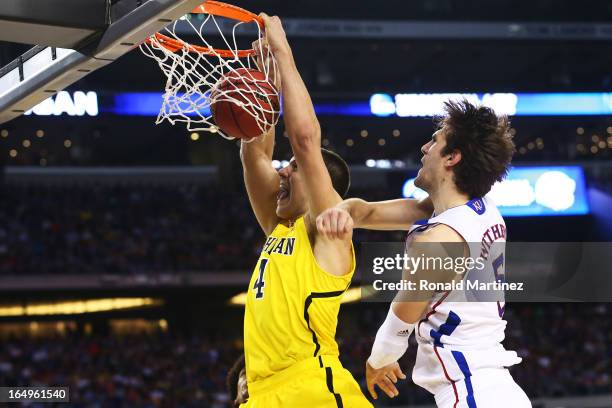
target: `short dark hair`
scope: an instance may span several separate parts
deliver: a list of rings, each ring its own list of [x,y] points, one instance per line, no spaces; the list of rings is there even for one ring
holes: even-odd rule
[[[226,385],[230,398],[230,402],[233,404],[237,397],[238,389],[238,383],[240,376],[241,371],[245,368],[245,357],[243,353],[234,363],[228,372],[226,379]]]
[[[328,170],[332,183],[334,189],[341,197],[345,197],[350,187],[350,171],[348,166],[344,159],[336,153],[321,147],[321,151],[325,165]]]
[[[515,148],[510,131],[510,123],[507,116],[497,115],[491,108],[483,106],[477,106],[464,99],[459,101],[448,101],[444,103],[445,116],[437,120],[439,128],[444,127],[446,135],[446,147],[442,152],[443,156],[457,150],[461,152],[462,157],[459,163],[453,168],[455,184],[459,190],[466,194],[472,199],[481,197],[487,194],[496,181],[500,181],[506,176]]]

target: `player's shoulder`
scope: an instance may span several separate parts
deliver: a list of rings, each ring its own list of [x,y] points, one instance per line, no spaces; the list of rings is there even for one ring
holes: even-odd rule
[[[450,226],[445,224],[440,223],[431,226],[422,232],[416,235],[413,242],[423,243],[432,242],[465,242],[462,236],[454,229]]]

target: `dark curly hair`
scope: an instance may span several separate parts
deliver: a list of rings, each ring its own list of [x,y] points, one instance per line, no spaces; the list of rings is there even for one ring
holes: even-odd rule
[[[495,182],[500,181],[506,176],[515,148],[510,131],[510,122],[506,116],[499,116],[490,108],[483,106],[477,106],[464,99],[459,101],[448,101],[444,103],[445,116],[437,119],[438,128],[444,128],[446,136],[446,145],[441,154],[446,155],[457,150],[461,152],[461,161],[453,168],[455,184],[459,190],[468,195],[470,199],[482,197],[488,193]]]
[[[226,379],[226,384],[227,390],[229,394],[231,403],[236,400],[238,391],[238,384],[240,373],[245,367],[245,357],[243,353],[234,363],[228,372]]]

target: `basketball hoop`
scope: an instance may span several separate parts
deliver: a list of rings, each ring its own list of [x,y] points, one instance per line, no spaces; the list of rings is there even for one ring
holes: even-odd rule
[[[218,102],[227,102],[235,104],[254,118],[259,129],[264,133],[278,121],[279,113],[272,107],[278,104],[278,92],[274,86],[274,79],[279,77],[277,65],[271,52],[259,41],[260,49],[239,49],[236,40],[236,29],[243,24],[253,24],[256,28],[256,39],[263,39],[263,22],[260,17],[244,9],[225,3],[214,1],[206,1],[191,12],[205,17],[202,21],[195,23],[189,18],[183,18],[172,23],[163,30],[149,37],[139,48],[147,56],[155,60],[167,78],[161,108],[155,123],[159,124],[167,119],[173,125],[177,122],[185,122],[189,131],[205,131],[219,134],[228,139],[235,138],[224,133],[214,121],[211,107]],[[214,48],[205,37],[204,31],[217,31],[226,48]],[[192,44],[180,38],[177,28],[181,24],[182,31],[193,31],[201,45]],[[231,42],[226,38],[217,17],[235,21],[231,31]],[[254,79],[252,73],[254,68],[261,71],[266,80]],[[263,57],[258,62],[257,54]],[[263,103],[254,103],[263,99]],[[228,77],[233,80],[228,82]]]

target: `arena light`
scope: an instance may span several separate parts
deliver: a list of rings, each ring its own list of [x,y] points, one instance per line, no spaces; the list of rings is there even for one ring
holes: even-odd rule
[[[500,114],[512,115],[516,114],[517,98],[516,94],[506,93],[485,94],[481,96],[474,93],[445,93],[441,94],[395,94],[396,115],[402,117],[421,116],[426,117],[440,115],[444,113],[443,108],[445,101],[453,100],[455,101],[465,99],[475,104],[482,104],[490,107]]]
[[[97,116],[99,112],[97,93],[92,91],[85,92],[81,91],[75,91],[72,95],[66,91],[59,91],[56,95],[45,100],[24,113],[26,115],[51,116],[49,115],[58,116],[64,115],[73,116]]]
[[[565,215],[584,215],[589,213],[589,208],[583,169],[577,166],[545,166],[541,167],[513,167],[504,181],[495,184],[489,194],[497,205],[504,216],[542,216]],[[427,196],[426,192],[414,186],[414,178],[409,178],[402,187],[402,193],[404,197],[416,198],[420,199]]]
[[[96,299],[72,301],[43,303],[20,305],[10,305],[0,306],[0,317],[19,316],[67,315],[72,315],[129,309],[142,307],[162,305],[163,301],[159,299],[149,298],[105,298],[103,299]]]
[[[285,160],[280,161],[275,159],[276,160],[272,160],[271,164],[274,169],[279,170],[289,165],[289,161]]]
[[[246,303],[247,296],[247,292],[242,292],[230,298],[229,303],[231,305],[245,305]]]
[[[428,196],[428,193],[418,187],[414,185],[415,178],[410,178],[404,182],[402,189],[402,193],[403,197],[409,198],[422,199]]]
[[[491,107],[500,113],[512,116],[555,116],[608,115],[612,114],[612,93],[599,93],[487,93],[483,94],[473,93],[420,93],[398,94],[394,96],[387,94],[375,94],[370,97],[370,110],[372,115],[379,116],[387,116],[395,114],[400,117],[429,117],[443,114],[443,102],[449,100],[466,99],[471,102]]]
[[[386,159],[381,159],[377,160],[371,159],[367,159],[365,163],[366,166],[372,168],[388,169],[395,168],[405,168],[407,164],[403,161],[399,160],[393,160],[393,161]]]
[[[396,113],[396,108],[395,103],[390,95],[378,93],[371,96],[369,101],[372,114],[378,116],[388,116],[392,115]]]

